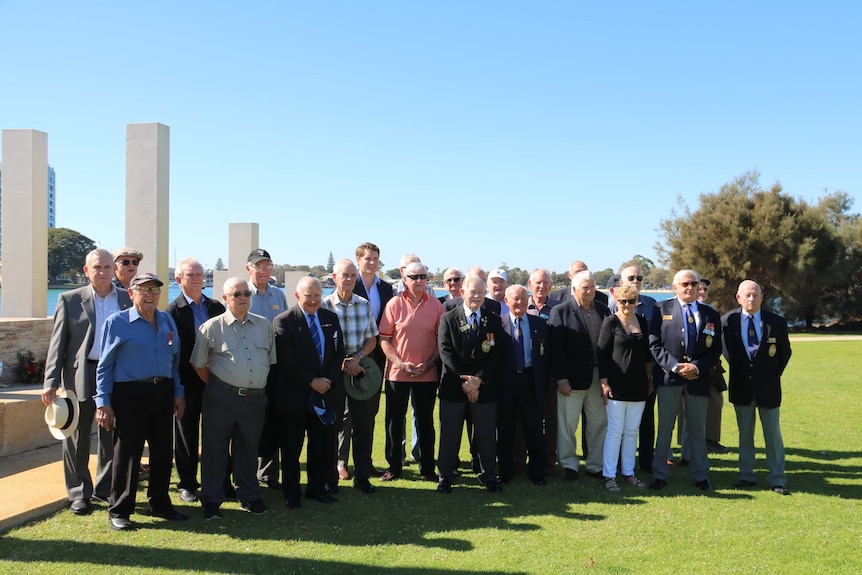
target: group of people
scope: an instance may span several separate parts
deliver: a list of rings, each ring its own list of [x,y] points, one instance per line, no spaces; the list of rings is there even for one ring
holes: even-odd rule
[[[754,419],[758,410],[763,427],[770,488],[787,495],[780,425],[781,376],[791,353],[784,319],[760,307],[764,296],[755,281],[742,281],[736,297],[741,307],[722,316],[705,302],[709,283],[692,270],[677,271],[673,281],[674,297],[660,303],[640,293],[643,277],[636,266],[627,266],[611,279],[608,296],[596,289],[594,276],[580,260],[569,268],[570,286],[552,293],[550,271],[534,269],[526,285],[507,285],[505,270],[447,269],[442,276],[448,294],[438,298],[429,283],[429,271],[414,253],[400,258],[401,279],[393,285],[379,278],[380,248],[367,241],[333,267],[334,292],[325,297],[319,279],[304,276],[295,287],[297,304],[288,309],[284,292],[268,283],[274,264],[266,249],[252,251],[246,264],[248,279],[233,276],[224,283],[222,303],[203,295],[203,267],[191,257],[178,261],[174,276],[182,291],[165,312],[156,309],[163,282],[152,273],[137,273],[143,254],[131,248],[90,251],[83,268],[90,285],[60,294],[50,343],[42,400],[54,415],[74,404],[67,421],[45,414],[53,433],[63,438],[65,480],[71,509],[76,514],[90,513],[92,499],[107,503],[111,528],[130,529],[145,442],[149,447],[148,503],[152,515],[175,521],[188,519],[170,503],[171,460],[176,462],[179,496],[185,502],[201,501],[206,519],[220,519],[222,502],[233,498],[250,514],[266,513],[260,486],[282,490],[287,508],[301,508],[300,456],[307,439],[305,498],[334,504],[340,482],[351,478],[348,460],[353,447],[353,487],[367,495],[377,491],[370,479],[386,482],[399,479],[410,454],[424,479],[435,481],[437,493],[450,494],[460,478],[459,456],[465,424],[477,480],[490,492],[498,492],[523,469],[533,485],[544,485],[558,462],[565,481],[579,478],[578,427],[587,474],[604,480],[608,492],[621,491],[617,479],[638,489],[648,485],[635,474],[636,459],[651,476],[650,489],[665,487],[672,462],[670,444],[677,416],[684,427],[683,456],[698,489],[710,491],[708,451],[722,449],[708,405],[722,399],[721,350],[730,365],[730,395],[740,428],[738,488],[755,485]],[[372,460],[374,427],[381,396],[385,394],[386,470],[377,469]],[[93,419],[98,423],[98,462],[95,482],[87,469]],[[407,438],[407,415],[412,404],[413,435]],[[653,416],[658,399],[658,435]],[[439,426],[433,415],[439,398]]]

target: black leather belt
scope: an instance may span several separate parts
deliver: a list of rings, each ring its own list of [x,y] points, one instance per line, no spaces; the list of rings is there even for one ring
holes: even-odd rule
[[[128,382],[117,382],[120,383],[126,383],[149,384],[159,384],[167,382],[172,382],[172,378],[156,376],[154,377],[141,379],[137,380],[133,380]]]
[[[229,391],[241,397],[248,397],[260,395],[266,392],[266,388],[243,388],[232,385],[218,378],[212,377],[213,380],[219,383]]]

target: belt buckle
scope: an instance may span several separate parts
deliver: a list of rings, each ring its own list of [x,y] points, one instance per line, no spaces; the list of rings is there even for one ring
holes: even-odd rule
[[[247,389],[245,388],[237,388],[237,395],[240,396],[245,397],[247,394]]]
[[[157,384],[160,383],[160,377],[157,376],[153,378],[153,384]]]

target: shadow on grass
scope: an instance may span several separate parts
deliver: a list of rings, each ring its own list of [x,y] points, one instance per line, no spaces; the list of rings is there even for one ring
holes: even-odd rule
[[[52,545],[63,547],[74,544],[75,552],[56,559],[58,573],[70,569],[74,572],[80,572],[95,561],[101,566],[116,566],[121,572],[137,568],[170,571],[247,574],[257,575],[264,569],[282,573],[348,573],[352,575],[376,574],[390,575],[437,574],[482,575],[518,575],[526,572],[520,571],[477,571],[458,568],[419,568],[415,566],[389,567],[352,563],[348,560],[342,561],[295,558],[276,554],[248,553],[237,551],[199,551],[187,549],[156,549],[121,543],[104,544],[88,542],[54,541]],[[6,557],[4,561],[14,562],[33,561],[24,557],[41,554],[40,563],[52,564],[35,547],[39,546],[38,541],[18,540],[13,542],[17,552]]]

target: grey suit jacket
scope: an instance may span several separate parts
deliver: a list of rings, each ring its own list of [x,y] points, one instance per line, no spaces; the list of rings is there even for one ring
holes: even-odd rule
[[[95,395],[95,380],[89,377],[90,370],[86,369],[87,356],[93,345],[100,345],[102,342],[94,342],[96,316],[93,291],[90,284],[82,287],[60,294],[55,312],[53,328],[49,344],[45,370],[44,389],[63,387],[74,390],[80,402],[89,400]],[[131,301],[127,291],[117,290],[119,307],[121,311],[132,306]]]

